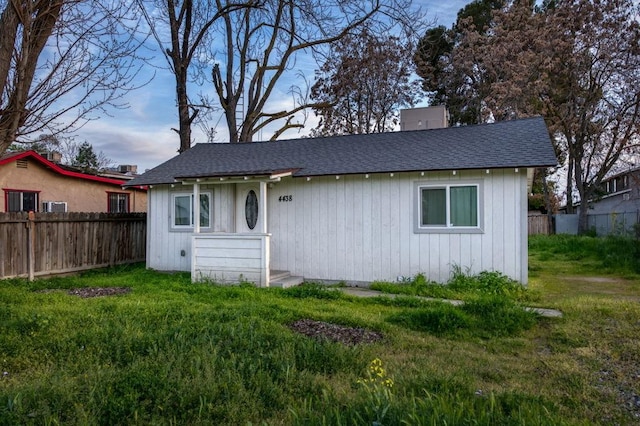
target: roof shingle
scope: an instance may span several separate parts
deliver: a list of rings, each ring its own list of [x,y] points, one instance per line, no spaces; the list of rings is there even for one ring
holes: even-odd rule
[[[544,120],[539,117],[487,124],[427,130],[396,132],[362,135],[352,135],[285,140],[273,142],[197,144],[189,150],[160,165],[127,183],[126,186],[174,183],[176,179],[183,178],[256,175],[271,174],[284,171],[292,171],[295,177],[310,176],[397,172],[555,166],[557,162]]]

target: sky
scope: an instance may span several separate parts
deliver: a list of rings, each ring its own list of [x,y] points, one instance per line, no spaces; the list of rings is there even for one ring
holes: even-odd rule
[[[107,114],[86,124],[73,135],[76,141],[81,142],[87,141],[93,145],[96,152],[101,151],[117,165],[124,164],[137,165],[139,173],[157,166],[177,155],[179,140],[177,133],[172,130],[178,126],[175,96],[175,83],[172,75],[168,70],[145,67],[139,77],[141,81],[152,79],[148,84],[126,95],[124,99],[130,108],[111,111]],[[472,0],[414,0],[413,4],[425,12],[427,20],[449,27],[455,20],[458,11]],[[290,102],[291,96],[287,94],[286,87],[270,99],[273,105]],[[223,117],[217,125],[216,142],[226,142],[226,128]],[[296,138],[302,136],[307,132],[288,131],[279,139]],[[194,143],[207,142],[206,137],[194,127]],[[213,126],[221,118],[222,112],[213,117]],[[156,51],[157,61],[165,60]],[[262,139],[267,139],[272,135],[264,133]],[[308,122],[307,131],[312,127]]]

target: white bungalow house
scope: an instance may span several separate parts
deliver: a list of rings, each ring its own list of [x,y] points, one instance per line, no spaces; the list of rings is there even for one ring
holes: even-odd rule
[[[423,273],[429,278],[444,283],[455,265],[474,273],[484,270],[499,271],[523,283],[527,282],[527,189],[535,167],[556,166],[556,158],[542,117],[489,124],[441,129],[238,144],[200,144],[125,184],[129,186],[148,186],[148,222],[147,267],[155,269],[191,271],[193,280],[209,279],[219,282],[251,281],[260,286],[286,285],[282,277],[289,274],[307,280],[361,282],[396,279]]]

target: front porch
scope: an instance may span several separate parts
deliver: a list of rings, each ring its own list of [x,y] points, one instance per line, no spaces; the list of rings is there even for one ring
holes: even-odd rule
[[[288,271],[269,270],[269,254],[270,234],[206,233],[194,235],[192,239],[192,281],[210,280],[221,284],[233,284],[243,282],[250,282],[262,287],[274,287],[287,288],[302,283],[303,277],[292,276]]]
[[[181,181],[183,185],[193,185],[193,200],[200,200],[201,185],[231,185],[235,188],[232,193],[235,200],[230,205],[228,210],[234,218],[232,226],[226,229],[236,232],[202,232],[199,223],[194,223],[194,233],[191,238],[191,271],[192,281],[210,280],[219,283],[232,284],[244,282],[250,282],[260,287],[288,287],[302,283],[302,277],[292,277],[288,271],[270,271],[270,253],[271,235],[267,229],[267,192],[268,184],[278,182],[282,176],[290,173],[281,173],[264,176],[246,176],[201,178]],[[193,217],[200,217],[200,203],[193,203]]]

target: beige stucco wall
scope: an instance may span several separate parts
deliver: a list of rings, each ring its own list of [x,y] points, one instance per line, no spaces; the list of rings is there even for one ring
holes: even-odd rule
[[[56,201],[67,202],[68,212],[106,212],[108,208],[108,192],[130,193],[130,212],[146,212],[147,204],[147,195],[145,191],[129,189],[124,190],[118,185],[65,176],[47,168],[38,162],[27,158],[27,168],[17,167],[16,160],[0,166],[0,189],[4,190],[8,189],[26,191],[39,191],[38,210],[42,210],[42,203],[48,201]],[[2,191],[0,203],[0,212],[6,212],[6,200],[4,195],[5,191]]]

